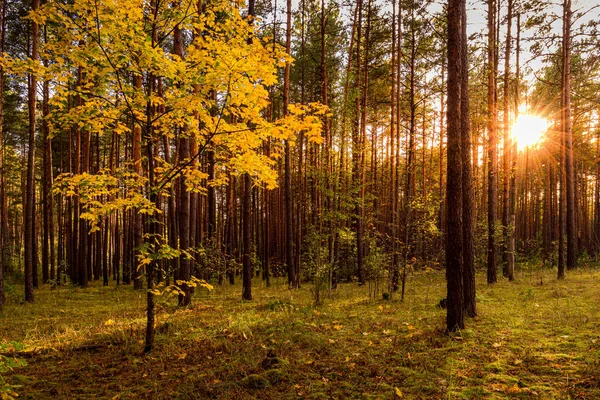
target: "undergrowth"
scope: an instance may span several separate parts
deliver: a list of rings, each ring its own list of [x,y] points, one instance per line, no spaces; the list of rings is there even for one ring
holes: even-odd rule
[[[445,292],[444,273],[430,272],[409,278],[405,300],[370,300],[367,286],[342,284],[329,295],[325,294],[322,305],[314,308],[310,285],[306,284],[299,290],[289,290],[285,280],[274,280],[268,289],[258,279],[254,283],[254,301],[242,303],[240,286],[217,286],[211,293],[198,291],[190,308],[180,309],[172,302],[165,303],[158,314],[156,348],[151,355],[142,355],[145,293],[126,286],[103,286],[96,281],[87,289],[67,287],[43,288],[36,293],[36,304],[20,304],[12,300],[0,314],[0,343],[19,342],[26,346],[27,365],[6,372],[4,380],[17,388],[21,399],[61,398],[244,399],[330,398],[425,399],[600,398],[600,316],[598,312],[600,271],[588,268],[570,272],[565,281],[557,281],[552,270],[530,270],[517,274],[516,282],[504,281],[489,287],[483,275],[478,275],[477,302],[479,316],[468,321],[466,330],[449,336],[444,333],[445,310],[436,307]]]

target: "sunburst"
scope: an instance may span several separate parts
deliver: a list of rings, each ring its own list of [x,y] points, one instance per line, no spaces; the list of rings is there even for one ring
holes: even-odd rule
[[[548,129],[548,121],[544,118],[537,115],[529,114],[521,114],[512,126],[512,134],[517,142],[518,149],[522,150],[528,147],[532,147],[539,143],[539,142]]]

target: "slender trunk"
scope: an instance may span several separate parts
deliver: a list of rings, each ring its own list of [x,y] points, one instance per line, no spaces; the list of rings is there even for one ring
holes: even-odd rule
[[[253,271],[252,260],[252,234],[251,229],[252,219],[251,221],[252,214],[251,209],[252,183],[250,175],[246,173],[243,180],[242,207],[242,228],[243,254],[242,295],[242,300],[252,300],[252,287],[251,289]]]
[[[252,256],[253,251],[252,244],[252,181],[249,174],[245,172],[243,182],[242,207],[242,230],[243,252],[242,300],[252,300],[252,277],[253,273]],[[254,24],[253,19],[255,15],[255,9],[254,11],[255,1],[250,0],[248,8],[249,23]]]
[[[390,116],[390,167],[389,188],[390,200],[389,227],[388,231],[391,239],[391,259],[392,263],[391,268],[390,292],[394,292],[398,290],[399,286],[399,262],[396,248],[397,242],[395,237],[396,211],[396,205],[393,194],[395,189],[395,178],[394,174],[395,168],[395,162],[396,120],[395,122],[396,112],[396,54],[396,0],[392,0],[392,32],[391,65]]]
[[[142,218],[142,214],[134,210],[134,224],[133,228],[134,242],[134,259],[132,264],[133,270],[133,288],[137,290],[143,288],[141,265],[138,264],[140,255],[140,249],[142,245],[143,231]],[[133,167],[134,172],[139,178],[141,180],[143,175],[142,168],[142,132],[141,121],[135,121],[133,131],[133,141],[132,145]],[[134,85],[137,91],[142,91],[142,76],[136,74],[134,77]],[[143,190],[142,185],[137,189],[141,191]]]
[[[288,277],[288,287],[293,288],[298,286],[298,277],[296,277],[296,268],[294,264],[295,258],[294,253],[295,249],[293,219],[293,204],[291,182],[291,153],[289,140],[285,140],[284,179],[285,201],[285,248],[286,262]],[[291,54],[292,8],[292,0],[287,0],[286,5],[286,53]],[[284,111],[284,116],[288,115],[290,84],[290,63],[286,63],[284,71],[283,102]]]
[[[575,214],[576,210],[575,193],[576,189],[574,168],[573,139],[571,113],[571,74],[570,70],[571,48],[571,23],[572,17],[571,4],[571,0],[564,0],[563,6],[564,10],[563,47],[563,114],[563,127],[565,138],[565,150],[566,154],[565,159],[566,187],[566,229],[567,243],[566,266],[568,270],[574,269],[577,265],[577,235]]]
[[[517,143],[513,139],[512,148],[512,162],[510,174],[510,191],[509,195],[510,199],[510,207],[509,234],[507,238],[508,244],[508,277],[510,281],[514,280],[515,255],[516,251],[516,180],[517,158]],[[520,83],[520,33],[521,29],[520,24],[520,13],[517,13],[516,22],[516,67],[515,71],[514,120],[518,117],[518,110],[520,98],[520,91],[519,87]],[[544,222],[551,226],[551,221]],[[552,232],[550,227],[549,232]]]
[[[36,123],[37,87],[37,78],[35,74],[28,74],[28,111],[29,115],[28,138],[27,174],[26,185],[25,218],[24,268],[25,270],[25,301],[32,303],[34,300],[34,269],[36,269],[36,261],[37,255],[35,249],[36,234],[35,233],[35,145]],[[32,20],[31,53],[31,59],[38,60],[38,44],[39,28],[38,23]],[[40,0],[32,0],[32,11],[37,10],[40,4]]]
[[[187,188],[185,176],[181,176],[178,181],[178,197],[179,201],[177,205],[179,246],[180,251],[188,252],[190,247],[190,193]],[[191,304],[191,288],[187,283],[191,277],[191,262],[187,255],[183,254],[179,259],[179,270],[176,278],[183,294],[179,295],[179,305],[186,306]],[[190,141],[187,130],[183,127],[179,133],[178,163],[183,164],[190,158]],[[174,42],[173,53],[183,58],[183,34],[181,29],[178,25],[174,31]]]
[[[42,124],[42,129],[44,141],[43,166],[43,213],[43,231],[42,254],[42,261],[43,283],[48,283],[49,279],[55,279],[54,246],[53,205],[53,198],[51,190],[53,180],[52,165],[52,142],[50,136],[50,130],[47,118],[49,114],[49,82],[46,78],[43,83],[43,94],[42,111],[44,118]],[[43,62],[47,65],[47,61]]]
[[[469,107],[469,92],[468,88],[469,80],[467,37],[466,5],[462,1],[460,10],[461,18],[461,40],[460,53],[461,57],[460,76],[460,100],[461,146],[462,180],[462,231],[463,241],[462,245],[463,279],[463,296],[465,315],[469,317],[477,316],[476,307],[475,270],[474,263],[474,233],[472,173],[470,118]]]
[[[415,89],[416,72],[415,68],[416,60],[415,25],[414,8],[410,8],[411,20],[410,56],[409,71],[409,124],[406,169],[406,176],[404,196],[404,241],[402,281],[402,289],[401,300],[404,300],[407,264],[409,259],[413,254],[412,243],[413,239],[412,226],[412,202],[415,191],[415,146],[416,114],[416,93]]]
[[[511,150],[510,135],[509,100],[510,90],[509,86],[510,68],[511,38],[512,16],[512,9],[513,7],[512,0],[508,0],[507,9],[507,26],[503,84],[503,184],[503,206],[502,221],[504,237],[503,256],[503,276],[508,277],[512,274],[509,271],[514,267],[509,264],[510,257],[509,248],[510,229],[510,168]]]
[[[356,65],[355,86],[357,91],[356,100],[356,107],[353,130],[352,147],[352,163],[355,192],[354,223],[354,230],[356,235],[357,273],[359,284],[364,284],[363,267],[363,237],[362,200],[359,195],[362,192],[361,179],[360,161],[362,150],[360,138],[361,128],[362,85],[361,78],[361,53],[362,31],[362,0],[357,1],[358,12],[356,34],[357,32],[356,47]]]
[[[7,198],[6,195],[6,179],[4,171],[4,140],[3,129],[4,89],[4,69],[0,65],[0,311],[3,307],[5,302],[4,275],[8,262],[8,253],[7,249],[9,245],[8,228]],[[4,53],[5,20],[6,10],[6,0],[0,0],[0,53]]]
[[[496,85],[496,32],[495,21],[496,5],[495,0],[488,0],[488,140],[489,144],[488,153],[488,238],[487,261],[487,280],[489,285],[497,282],[497,255],[496,234],[497,212],[497,134]]]

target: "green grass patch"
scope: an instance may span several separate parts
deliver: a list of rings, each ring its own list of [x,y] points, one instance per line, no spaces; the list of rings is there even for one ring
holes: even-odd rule
[[[171,301],[161,306],[157,321],[156,349],[151,355],[142,355],[145,314],[145,292],[126,287],[104,287],[96,281],[87,289],[69,287],[43,288],[36,292],[36,304],[22,304],[12,299],[0,314],[0,343],[21,342],[28,352],[26,365],[4,373],[7,384],[16,386],[21,399],[64,398],[111,398],[195,399],[199,398],[252,399],[322,398],[393,399],[400,391],[406,399],[427,399],[600,398],[600,292],[598,288],[600,272],[591,268],[571,272],[565,281],[556,281],[553,270],[529,271],[517,276],[516,282],[502,282],[488,287],[484,275],[478,275],[478,317],[467,321],[467,330],[450,336],[444,334],[445,311],[436,306],[446,290],[443,272],[410,277],[404,302],[369,298],[368,288],[346,283],[325,298],[324,304],[314,308],[310,284],[290,291],[282,278],[268,288],[255,280],[254,301],[242,303],[240,286],[219,286],[211,293],[197,292],[192,306],[181,310]]]

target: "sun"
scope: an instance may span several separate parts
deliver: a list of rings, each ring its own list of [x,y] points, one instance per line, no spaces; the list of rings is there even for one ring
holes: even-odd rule
[[[517,142],[518,149],[522,150],[528,147],[535,146],[540,140],[548,128],[548,124],[547,120],[539,116],[530,114],[519,115],[512,128],[512,132],[513,136]]]

